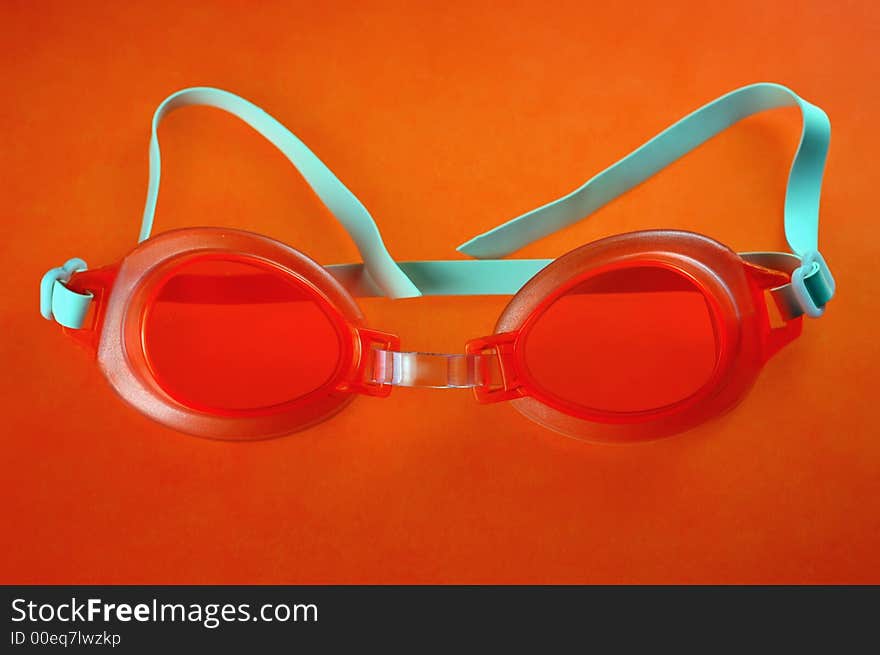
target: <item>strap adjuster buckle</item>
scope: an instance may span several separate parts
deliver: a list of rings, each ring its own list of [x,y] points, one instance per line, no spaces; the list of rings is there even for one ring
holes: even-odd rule
[[[817,251],[810,251],[803,255],[801,265],[792,272],[791,281],[794,297],[804,314],[812,318],[822,317],[827,302],[833,297],[836,287],[834,278],[821,254]]]
[[[68,289],[64,283],[68,281],[75,272],[86,270],[88,265],[80,258],[71,258],[63,266],[51,269],[42,278],[40,288],[40,311],[43,317],[49,320],[54,320],[63,326],[70,328],[78,329],[82,327],[90,304],[93,298],[92,294],[81,294]]]

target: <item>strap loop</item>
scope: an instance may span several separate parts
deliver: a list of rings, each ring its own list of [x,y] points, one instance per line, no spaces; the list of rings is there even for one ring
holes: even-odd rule
[[[836,287],[835,281],[824,259],[818,251],[808,252],[803,258],[801,266],[793,271],[791,277],[791,283],[793,294],[804,313],[808,316],[814,318],[822,316],[827,302],[833,297]]]
[[[42,316],[48,320],[54,320],[65,327],[77,329],[82,328],[90,303],[93,298],[93,294],[79,294],[68,289],[64,283],[68,282],[74,272],[88,269],[84,260],[77,258],[71,258],[63,266],[51,269],[42,277],[40,287],[40,311]]]

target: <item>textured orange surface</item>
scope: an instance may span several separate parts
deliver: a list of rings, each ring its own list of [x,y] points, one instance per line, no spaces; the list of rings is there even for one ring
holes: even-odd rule
[[[3,199],[0,240],[4,279],[0,316],[0,404],[3,418],[0,582],[57,583],[636,582],[880,582],[880,432],[877,421],[877,220],[880,9],[875,2],[616,3],[547,2],[275,3],[215,2],[45,3],[5,0],[0,7],[0,135]],[[134,245],[145,192],[149,118],[166,93],[200,83],[228,88],[263,106],[302,137],[373,211],[392,253],[400,259],[447,258],[468,237],[568,191],[682,115],[737,85],[765,80],[782,82],[827,110],[835,127],[822,204],[821,245],[840,286],[825,318],[807,323],[802,337],[772,360],[745,401],[730,414],[679,437],[632,447],[596,447],[544,431],[504,404],[479,406],[468,392],[397,390],[388,400],[361,398],[336,418],[304,433],[261,443],[222,443],[184,436],[156,425],[121,403],[87,355],[37,313],[37,281],[44,271],[77,254],[94,266],[116,261]],[[747,120],[592,218],[524,250],[523,256],[556,256],[597,237],[632,229],[670,227],[702,231],[737,249],[783,248],[781,212],[785,182],[799,127],[796,113],[784,110]],[[324,263],[353,261],[357,251],[279,153],[242,124],[214,109],[188,109],[173,114],[162,128],[164,172],[156,229],[208,224],[252,229],[288,242]],[[447,298],[362,303],[373,327],[398,333],[408,349],[459,351],[466,339],[490,332],[507,299]]]

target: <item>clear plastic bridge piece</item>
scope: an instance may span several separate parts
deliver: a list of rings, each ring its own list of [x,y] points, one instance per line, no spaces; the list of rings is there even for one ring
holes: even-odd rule
[[[496,384],[500,383],[500,371],[496,354],[451,354],[389,351],[377,349],[373,351],[374,357],[371,383],[395,386],[439,389],[443,388],[464,389]]]

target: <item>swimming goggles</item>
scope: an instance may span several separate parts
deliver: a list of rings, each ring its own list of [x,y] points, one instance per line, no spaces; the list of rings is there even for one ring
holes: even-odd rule
[[[732,407],[742,397],[766,361],[801,332],[803,316],[819,317],[835,291],[834,279],[818,250],[818,208],[830,130],[827,114],[781,85],[760,83],[738,89],[688,115],[569,194],[476,237],[457,248],[473,260],[396,262],[389,254],[372,217],[358,199],[295,135],[257,106],[227,91],[192,87],[169,96],[153,116],[149,158],[149,184],[138,246],[118,263],[89,271],[80,258],[49,271],[41,281],[41,313],[94,352],[100,367],[121,398],[148,416],[181,432],[222,439],[266,438],[298,431],[333,416],[358,395],[386,397],[395,386],[470,389],[481,404],[508,400],[525,416],[553,430],[590,441],[623,442],[661,437],[685,430]],[[757,112],[783,106],[799,107],[803,121],[800,143],[790,171],[784,209],[785,234],[792,252],[735,252],[704,235],[674,230],[641,230],[588,243],[556,259],[502,259],[511,252],[582,219],[734,123]],[[279,148],[352,237],[364,262],[323,267],[298,250],[261,235],[232,229],[205,227],[172,230],[150,238],[160,181],[159,123],[168,112],[188,105],[214,106],[238,117]],[[368,327],[354,298],[485,295],[513,295],[491,334],[470,340],[460,354],[404,352],[397,336]]]

